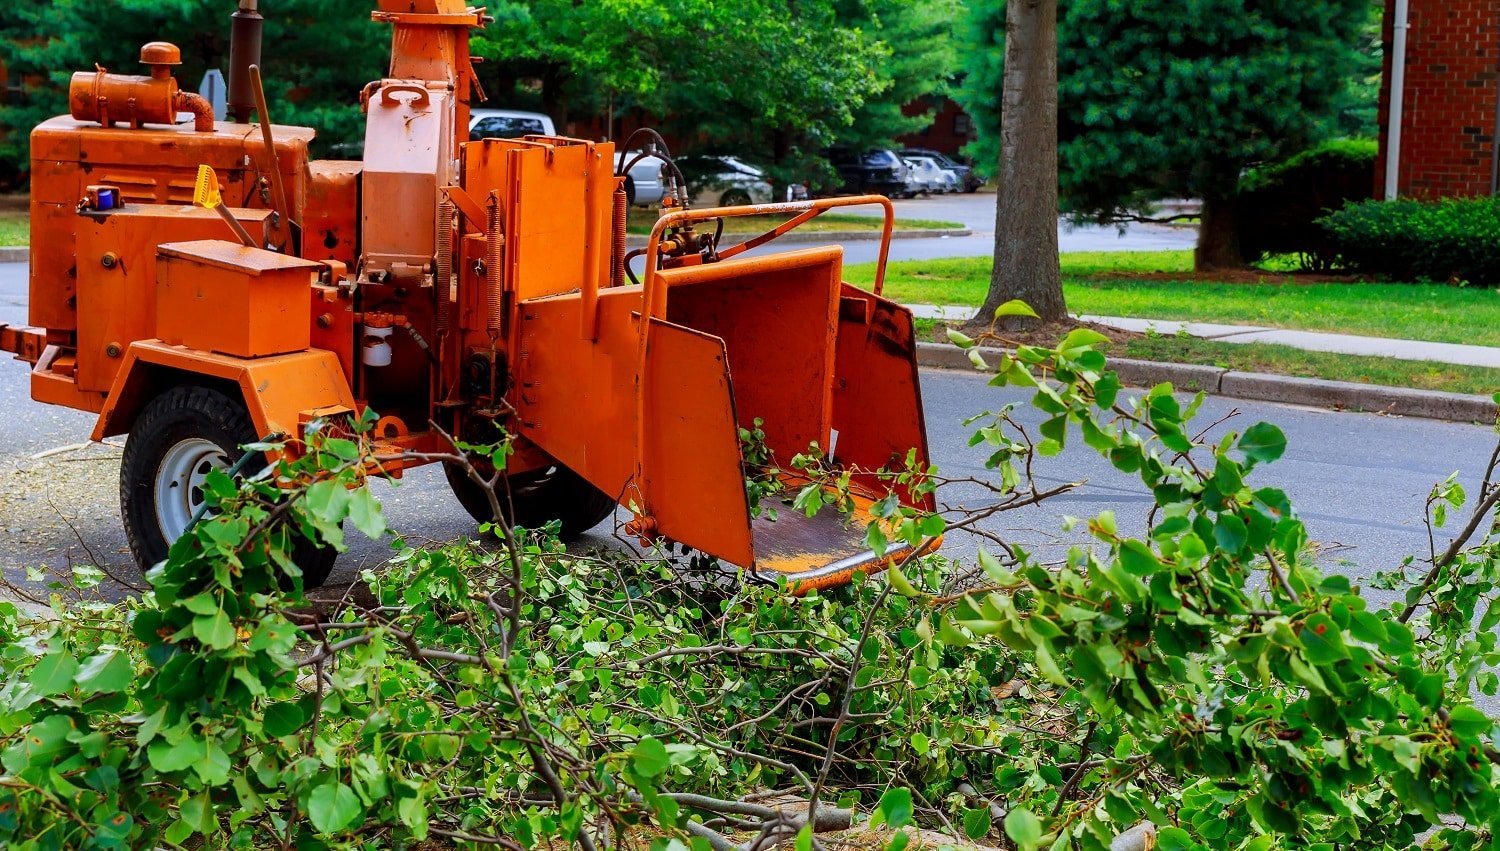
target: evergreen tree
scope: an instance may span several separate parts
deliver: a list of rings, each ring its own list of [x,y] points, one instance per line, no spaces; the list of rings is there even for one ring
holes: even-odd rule
[[[1155,200],[1187,196],[1205,201],[1196,262],[1201,270],[1240,264],[1232,197],[1243,169],[1298,152],[1334,132],[1347,89],[1359,74],[1361,39],[1371,11],[1368,0],[1058,0],[1060,202],[1065,212],[1103,222],[1131,220]],[[986,140],[980,150],[995,156],[1000,112],[1004,0],[971,0],[971,50],[963,98]]]

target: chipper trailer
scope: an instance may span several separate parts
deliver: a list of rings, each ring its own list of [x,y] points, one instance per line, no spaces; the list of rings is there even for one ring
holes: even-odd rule
[[[259,77],[260,18],[254,0],[243,0],[233,18],[229,122],[217,121],[201,97],[180,90],[171,72],[181,53],[167,42],[142,48],[145,76],[81,70],[71,80],[70,111],[33,130],[29,326],[0,326],[0,347],[29,364],[32,399],[97,413],[92,439],[128,434],[121,470],[121,511],[133,554],[142,565],[155,564],[203,507],[203,476],[233,464],[248,443],[274,435],[295,455],[311,425],[379,412],[373,438],[381,455],[452,453],[449,435],[472,445],[511,435],[515,447],[505,470],[515,522],[530,526],[559,520],[564,536],[577,535],[628,507],[627,532],[645,541],[673,541],[765,577],[785,574],[801,588],[828,586],[883,565],[863,544],[871,505],[891,490],[873,471],[927,458],[910,312],[879,295],[893,217],[888,200],[870,197],[700,210],[669,206],[652,229],[637,283],[626,252],[625,158],[609,143],[548,136],[467,141],[470,95],[479,91],[467,39],[485,15],[454,0],[380,0],[372,17],[393,27],[390,73],[359,93],[367,119],[363,161],[311,160],[311,129],[270,124]],[[854,513],[751,512],[739,429],[759,418],[770,450],[783,462],[815,443],[854,477]],[[884,204],[886,229],[873,293],[842,283],[839,247],[745,254],[834,206]],[[714,220],[767,213],[786,215],[784,223],[740,244],[722,245]],[[485,494],[460,471],[447,475],[460,503],[480,520],[493,520]],[[332,555],[308,545],[298,555],[309,585],[327,577]],[[897,488],[898,498],[931,509],[931,497]],[[422,461],[408,456],[383,468],[392,477]]]

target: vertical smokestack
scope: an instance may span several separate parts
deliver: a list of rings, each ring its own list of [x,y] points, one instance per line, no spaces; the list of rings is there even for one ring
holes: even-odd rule
[[[253,86],[248,69],[252,65],[261,65],[262,32],[264,19],[258,12],[258,0],[239,0],[237,11],[232,15],[230,61],[227,105],[230,118],[237,123],[248,123],[255,106],[255,100]]]

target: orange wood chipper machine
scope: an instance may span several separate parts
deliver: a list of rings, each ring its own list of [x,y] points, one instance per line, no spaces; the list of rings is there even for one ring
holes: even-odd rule
[[[888,200],[868,197],[702,210],[668,207],[650,234],[637,284],[626,251],[625,160],[611,144],[545,136],[468,141],[469,100],[478,89],[467,38],[486,18],[455,0],[380,0],[373,16],[394,28],[390,76],[367,85],[359,98],[368,117],[362,161],[311,161],[309,129],[270,124],[259,84],[259,19],[254,0],[242,0],[233,21],[229,122],[217,122],[201,97],[180,91],[170,71],[181,55],[171,43],[155,42],[141,50],[147,76],[82,71],[72,78],[69,111],[33,131],[29,327],[0,327],[0,346],[30,364],[33,399],[98,413],[93,439],[128,434],[121,472],[121,508],[133,553],[143,565],[155,564],[204,507],[203,477],[239,457],[245,444],[275,435],[295,454],[310,424],[378,411],[375,438],[384,453],[450,453],[448,434],[475,445],[509,434],[516,443],[506,469],[514,521],[532,527],[556,519],[566,537],[590,529],[624,505],[634,514],[625,530],[646,541],[673,541],[768,577],[784,573],[803,588],[831,585],[883,564],[863,543],[871,504],[891,491],[872,471],[927,458],[910,313],[878,294],[843,283],[837,246],[744,255],[834,206],[884,204],[883,274],[893,215]],[[768,447],[783,461],[815,444],[854,475],[854,516],[751,513],[739,428],[760,418]],[[726,217],[783,213],[783,224],[731,246],[706,226]],[[462,505],[482,521],[492,519],[485,494],[461,472],[448,472]],[[312,547],[298,557],[309,585],[326,578],[332,555]],[[421,461],[408,457],[385,467],[393,476]],[[931,495],[899,497],[931,509]]]

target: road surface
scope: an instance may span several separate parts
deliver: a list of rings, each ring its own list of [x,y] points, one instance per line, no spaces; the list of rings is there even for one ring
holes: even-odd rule
[[[1237,409],[1242,413],[1220,428],[1242,429],[1262,419],[1277,422],[1287,433],[1291,446],[1284,460],[1255,475],[1257,483],[1278,485],[1289,492],[1324,551],[1324,564],[1362,579],[1397,564],[1405,553],[1425,554],[1428,543],[1420,514],[1429,487],[1457,469],[1472,493],[1495,440],[1492,429],[1441,422],[1312,410],[1280,405],[1209,399],[1203,409],[1204,424]],[[88,414],[32,403],[22,364],[0,359],[0,573],[17,581],[28,566],[59,566],[95,558],[123,576],[138,577],[127,554],[117,510],[119,441],[35,458],[38,454],[87,442],[93,418]],[[1082,538],[1061,532],[1063,514],[1086,517],[1107,509],[1116,512],[1124,529],[1141,520],[1151,501],[1137,479],[1117,474],[1080,444],[1036,467],[1044,485],[1086,480],[1087,485],[1036,510],[997,516],[991,528],[1020,543],[1054,553]],[[983,454],[968,448],[965,417],[1021,399],[1020,393],[989,388],[983,377],[959,372],[925,371],[921,380],[933,459],[950,477],[983,476]],[[414,541],[449,541],[472,533],[474,526],[452,498],[440,473],[430,468],[415,471],[399,485],[376,484],[392,526]],[[25,321],[25,268],[19,264],[0,265],[0,323]],[[354,541],[353,551],[341,558],[334,578],[351,580],[362,567],[376,567],[390,554],[389,542]],[[983,502],[977,489],[954,488],[941,494],[945,502],[977,507]],[[618,546],[607,523],[586,537],[585,546]],[[954,539],[946,550],[958,557],[973,554],[973,539]]]
[[[949,257],[993,255],[996,194],[982,192],[894,201],[898,218],[924,219],[956,222],[973,231],[972,236],[894,241],[891,253],[892,259],[931,259]],[[1093,225],[1078,227],[1059,220],[1059,247],[1062,252],[1180,250],[1191,249],[1196,241],[1196,229],[1136,223],[1123,228]],[[846,263],[872,262],[877,259],[878,243],[865,242],[846,245]],[[878,214],[878,207],[845,209],[838,212]]]

